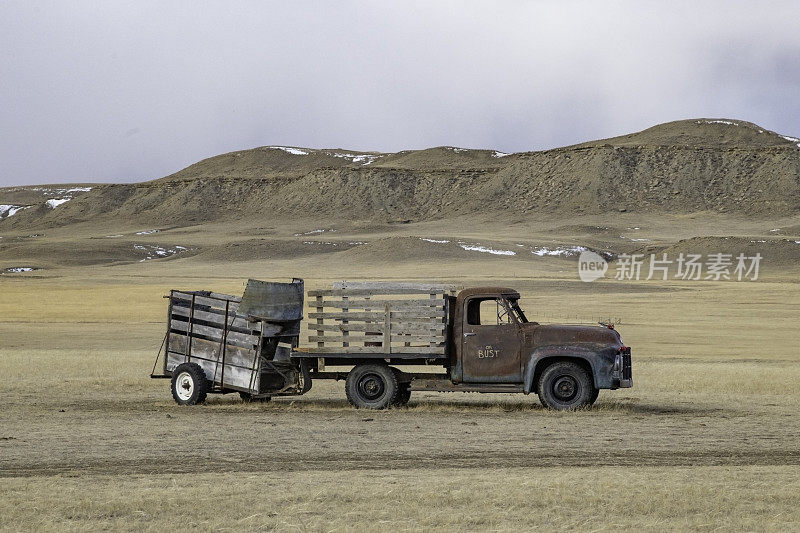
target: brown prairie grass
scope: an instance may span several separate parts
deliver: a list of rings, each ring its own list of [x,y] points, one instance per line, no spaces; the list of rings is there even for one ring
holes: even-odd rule
[[[3,479],[0,488],[0,529],[64,530],[83,529],[143,530],[186,529],[245,531],[275,530],[282,531],[487,530],[686,530],[711,531],[732,529],[785,531],[800,528],[800,467],[565,467],[557,468],[452,469],[324,471],[291,473],[290,477],[237,473],[136,476],[125,478],[103,476]]]
[[[163,335],[164,299],[169,288],[206,288],[240,294],[244,276],[275,278],[291,272],[288,263],[269,273],[264,265],[238,265],[214,278],[209,267],[186,267],[187,280],[161,265],[165,277],[118,276],[101,269],[70,278],[0,280],[0,375],[4,380],[0,441],[0,467],[14,475],[0,479],[0,530],[167,529],[358,531],[396,529],[427,530],[612,530],[791,530],[800,527],[797,449],[800,363],[797,357],[800,286],[793,282],[689,285],[653,284],[660,292],[622,286],[591,292],[577,282],[548,286],[533,278],[513,279],[511,267],[491,272],[492,281],[520,288],[531,318],[622,316],[621,333],[634,352],[634,389],[602,392],[595,408],[570,414],[544,411],[534,396],[415,393],[408,408],[384,413],[354,412],[344,398],[342,383],[319,382],[307,396],[254,405],[241,403],[235,395],[211,397],[207,406],[180,410],[172,403],[167,382],[147,378]],[[171,465],[169,446],[192,453],[180,467],[195,473],[142,473],[125,461]],[[282,452],[281,471],[252,471],[255,452],[263,461]],[[385,465],[334,463],[357,450]],[[463,468],[444,468],[462,451],[476,460]],[[472,271],[459,278],[466,285],[484,282],[490,275]],[[608,466],[575,466],[593,456],[622,463]],[[328,270],[319,285],[354,275]],[[324,468],[305,466],[305,460],[322,454]],[[360,266],[364,272],[385,279],[385,269]],[[407,265],[395,275],[428,275]],[[410,457],[407,469],[390,462],[394,456]],[[543,450],[550,454],[541,467],[531,468]],[[619,446],[616,455],[604,454],[612,442]],[[485,467],[495,454],[500,467]]]

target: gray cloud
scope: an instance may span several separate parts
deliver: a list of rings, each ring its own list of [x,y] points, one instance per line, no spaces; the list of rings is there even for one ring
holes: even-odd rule
[[[0,185],[80,181],[130,181],[157,178],[216,153],[270,144],[390,151],[446,145],[518,151],[549,148],[639,130],[664,121],[700,116],[741,118],[789,135],[800,135],[800,5],[796,2],[427,2],[139,2],[5,2],[0,5]]]

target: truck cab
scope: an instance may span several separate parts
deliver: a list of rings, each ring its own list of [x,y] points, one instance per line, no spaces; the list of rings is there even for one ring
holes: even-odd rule
[[[599,389],[614,389],[632,386],[630,351],[612,325],[587,326],[579,325],[543,325],[529,320],[519,305],[520,294],[514,289],[499,287],[480,287],[462,290],[456,297],[451,297],[449,304],[452,321],[452,335],[450,376],[452,383],[475,389],[482,385],[487,392],[495,386],[504,385],[524,393],[537,393],[545,406],[557,409],[569,409],[590,405],[597,399]]]

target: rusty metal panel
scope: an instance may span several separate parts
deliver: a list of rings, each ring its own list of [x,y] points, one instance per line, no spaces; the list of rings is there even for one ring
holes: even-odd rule
[[[506,289],[485,289],[469,291],[466,298],[459,298],[461,326],[461,337],[455,341],[460,344],[462,361],[460,378],[465,382],[504,383],[519,383],[522,379],[522,364],[521,357],[523,336],[521,326],[514,317],[504,296],[512,297],[516,294]]]
[[[239,314],[271,322],[279,322],[296,321],[302,319],[304,291],[304,284],[302,279],[295,279],[290,283],[267,282],[253,279],[249,279],[238,309]]]
[[[522,346],[520,327],[516,324],[494,325],[475,325],[463,324],[464,331],[462,343],[463,371],[463,382],[520,382],[522,377],[521,350]]]

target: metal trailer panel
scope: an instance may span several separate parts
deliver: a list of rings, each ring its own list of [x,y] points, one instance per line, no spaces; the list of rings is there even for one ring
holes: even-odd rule
[[[170,374],[180,363],[189,362],[197,364],[202,368],[212,386],[212,390],[230,389],[257,393],[259,389],[260,352],[263,339],[263,323],[248,321],[246,316],[237,313],[239,305],[238,297],[205,291],[190,292],[172,290],[170,296],[170,305],[164,369],[165,374]]]
[[[251,279],[248,280],[238,311],[242,315],[269,322],[285,322],[298,321],[302,319],[304,292],[304,284],[302,279],[294,278],[291,283],[285,283],[269,282]]]

